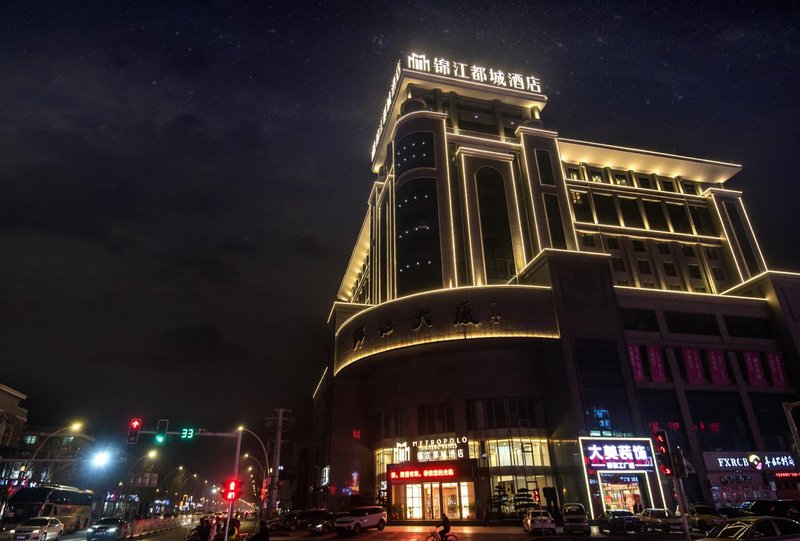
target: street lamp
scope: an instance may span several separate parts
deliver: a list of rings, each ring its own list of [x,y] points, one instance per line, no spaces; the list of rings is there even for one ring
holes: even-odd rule
[[[153,459],[157,458],[158,454],[156,450],[152,449],[132,463],[126,474],[125,478],[120,482],[120,486],[126,486],[126,488],[130,488],[130,486],[127,486],[127,482],[130,477],[131,473],[136,465],[143,460],[148,459]],[[123,502],[123,516],[126,516],[125,510],[127,502],[129,498],[129,494],[126,493]]]
[[[111,458],[111,454],[107,451],[99,451],[92,457],[91,461],[92,465],[96,468],[102,468],[106,466],[110,462]]]
[[[264,460],[263,464],[254,458],[250,457],[249,454],[245,454],[245,458],[250,458],[256,462],[261,467],[262,473],[262,485],[259,500],[259,521],[262,517],[266,492],[266,477],[269,466],[269,460],[266,448],[262,440],[257,434],[241,425],[236,429],[241,432],[246,432],[253,436],[257,440],[261,447],[264,454]],[[268,501],[272,499],[269,497]]]
[[[80,422],[73,422],[72,424],[62,427],[46,436],[44,440],[38,446],[29,460],[31,464],[30,470],[31,472],[31,480],[33,476],[34,462],[40,451],[44,448],[47,441],[53,437],[65,431],[70,430],[74,432],[80,431],[84,423]]]

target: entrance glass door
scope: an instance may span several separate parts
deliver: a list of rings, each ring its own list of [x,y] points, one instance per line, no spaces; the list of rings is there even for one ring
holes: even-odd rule
[[[441,494],[440,483],[423,483],[423,492],[425,504],[425,514],[424,518],[428,520],[435,520],[439,518],[441,514],[441,509],[440,505],[441,499]]]

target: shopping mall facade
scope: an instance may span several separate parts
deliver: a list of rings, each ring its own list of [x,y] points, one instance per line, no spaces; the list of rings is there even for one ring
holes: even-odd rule
[[[727,189],[725,183],[742,168],[735,164],[564,138],[546,128],[541,117],[548,101],[536,76],[412,53],[397,64],[372,150],[372,185],[362,226],[329,318],[333,346],[331,358],[314,391],[314,461],[318,504],[340,509],[356,495],[385,500],[391,519],[436,519],[442,510],[452,518],[480,518],[487,511],[513,512],[532,498],[544,506],[583,501],[595,516],[609,508],[674,506],[673,485],[659,474],[650,439],[653,429],[666,429],[672,445],[683,448],[690,474],[685,484],[689,499],[721,505],[754,499],[798,496],[798,472],[782,402],[797,400],[800,305],[800,275],[768,270],[739,191]]]

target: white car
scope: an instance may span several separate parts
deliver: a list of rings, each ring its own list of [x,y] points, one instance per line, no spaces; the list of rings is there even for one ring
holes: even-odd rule
[[[365,506],[352,509],[346,516],[336,519],[335,524],[335,529],[339,535],[354,534],[359,534],[362,530],[373,527],[379,530],[383,530],[386,524],[387,518],[387,514],[384,508],[379,506]]]
[[[59,519],[52,517],[36,517],[27,520],[18,525],[15,529],[9,531],[9,533],[14,541],[43,541],[47,540],[54,541],[59,541],[63,533],[64,526]]]
[[[549,512],[541,510],[532,510],[527,512],[523,520],[523,529],[531,534],[542,533],[556,534],[556,526],[555,521]]]

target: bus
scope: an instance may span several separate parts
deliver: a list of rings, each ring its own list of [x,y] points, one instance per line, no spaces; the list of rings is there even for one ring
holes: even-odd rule
[[[70,533],[88,527],[91,520],[93,497],[93,492],[89,490],[83,490],[73,487],[51,484],[42,484],[35,487],[24,487],[16,490],[9,499],[2,520],[2,530],[7,531],[27,519],[39,516],[49,516],[57,518],[64,524],[65,533]]]

